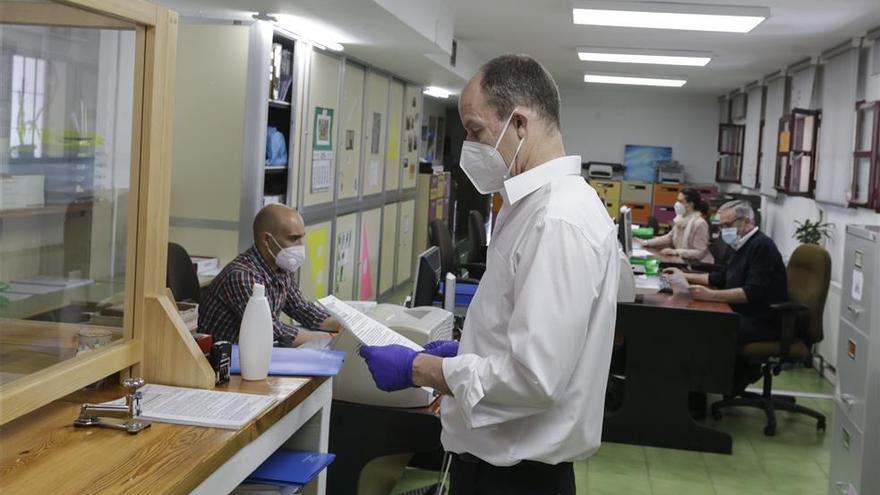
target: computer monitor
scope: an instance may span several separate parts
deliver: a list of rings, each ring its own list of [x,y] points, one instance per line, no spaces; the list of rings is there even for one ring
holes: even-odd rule
[[[626,206],[621,206],[618,221],[618,239],[624,252],[628,257],[632,255],[632,218],[631,209]]]
[[[419,255],[414,282],[411,307],[428,306],[432,306],[436,296],[441,276],[441,259],[438,247],[432,246]]]

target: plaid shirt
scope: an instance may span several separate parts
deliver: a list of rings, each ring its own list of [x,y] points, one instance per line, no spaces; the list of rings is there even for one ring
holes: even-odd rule
[[[238,341],[241,319],[255,283],[264,285],[273,319],[273,330],[276,341],[291,341],[297,335],[298,329],[279,320],[279,312],[283,311],[306,328],[317,328],[330,315],[317,304],[306,301],[295,281],[292,274],[279,271],[273,271],[255,248],[251,247],[228,264],[212,282],[203,295],[200,307],[198,324],[200,331],[211,334],[215,341],[226,340],[234,343]]]

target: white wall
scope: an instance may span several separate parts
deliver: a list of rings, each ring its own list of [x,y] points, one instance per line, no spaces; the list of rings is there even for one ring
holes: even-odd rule
[[[694,183],[714,183],[719,115],[719,107],[716,96],[677,94],[675,89],[642,89],[591,86],[580,88],[561,88],[561,121],[567,154],[580,154],[584,162],[590,161],[623,162],[624,148],[626,144],[669,146],[673,147],[673,159],[678,160],[685,168],[688,181]]]

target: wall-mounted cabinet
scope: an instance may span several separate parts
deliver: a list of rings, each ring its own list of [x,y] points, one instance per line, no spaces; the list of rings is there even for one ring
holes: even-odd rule
[[[745,126],[734,124],[720,124],[718,132],[718,150],[719,156],[716,166],[716,182],[740,183],[742,174],[743,151],[744,143]]]
[[[856,111],[856,128],[855,147],[853,155],[853,181],[850,196],[850,206],[874,208],[880,211],[880,101],[858,103]]]
[[[821,111],[795,108],[787,115],[782,117],[779,122],[779,135],[778,139],[775,188],[789,195],[812,197],[815,189],[817,148],[818,136],[821,120]]]

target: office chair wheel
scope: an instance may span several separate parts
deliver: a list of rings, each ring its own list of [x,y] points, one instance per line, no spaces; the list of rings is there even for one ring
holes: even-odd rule
[[[764,431],[765,436],[774,436],[776,431],[776,425],[769,425],[769,424],[765,426],[763,431]]]
[[[817,432],[824,433],[826,432],[826,421],[823,419],[817,421],[817,425],[816,426]]]

